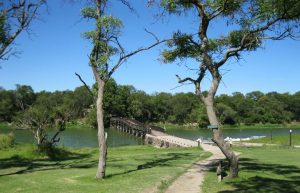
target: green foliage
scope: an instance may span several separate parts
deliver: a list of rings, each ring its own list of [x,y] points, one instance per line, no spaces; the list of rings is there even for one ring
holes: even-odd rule
[[[171,13],[180,14],[182,9],[187,10],[193,6],[188,1],[174,0],[161,0],[161,6],[165,8],[165,9]]]
[[[200,52],[198,45],[196,45],[192,42],[191,41],[193,37],[190,35],[177,31],[179,32],[174,33],[173,36],[172,40],[169,40],[167,44],[169,47],[173,47],[176,46],[176,48],[172,50],[164,50],[162,53],[163,58],[163,62],[173,62],[176,58],[180,58],[181,59],[189,57],[194,58],[199,58]]]
[[[83,37],[92,41],[93,47],[90,57],[90,64],[96,67],[99,74],[102,80],[107,81],[108,77],[109,64],[108,64],[112,56],[118,53],[123,51],[117,42],[117,39],[120,35],[120,30],[123,26],[121,19],[116,18],[111,15],[105,15],[104,11],[102,8],[104,1],[98,5],[91,7],[83,8],[81,11],[82,16],[87,19],[91,19],[95,21],[96,26],[94,30],[83,33]]]
[[[156,113],[155,109],[156,107],[152,100],[151,96],[147,95],[145,92],[141,91],[137,91],[137,92],[131,94],[129,98],[129,104],[128,109],[130,116],[131,117],[136,119],[142,122],[151,122],[152,120],[156,120]]]
[[[12,91],[1,90],[0,88],[0,121],[6,121],[11,122],[16,112],[15,103],[14,95]]]
[[[95,8],[91,7],[88,7],[81,9],[81,14],[84,18],[91,19],[89,18],[97,19],[97,10]]]
[[[14,146],[14,143],[15,139],[13,133],[8,133],[10,134],[0,134],[0,150],[10,148]]]
[[[161,5],[169,14],[195,13],[196,11],[198,17],[196,20],[199,26],[195,32],[188,34],[180,32],[176,32],[173,36],[174,40],[168,42],[169,49],[162,51],[162,61],[167,62],[173,62],[177,59],[181,60],[191,58],[204,63],[213,66],[216,64],[223,65],[232,57],[239,59],[242,52],[250,51],[254,51],[261,47],[264,41],[268,39],[280,40],[289,37],[295,37],[299,33],[300,3],[298,0],[272,0],[268,1],[262,0],[218,0],[196,1],[172,0],[160,0]],[[228,27],[228,34],[224,35],[220,33],[219,37],[213,34],[214,38],[206,39],[211,36],[210,31],[215,23],[214,21],[223,21]],[[203,62],[204,57],[210,56],[208,61]],[[220,58],[224,59],[220,63]]]
[[[240,46],[242,41],[244,41],[245,45],[247,45],[246,48],[248,51],[253,51],[261,45],[261,41],[259,41],[257,37],[261,34],[255,34],[251,33],[251,35],[248,30],[235,30],[230,32],[228,37],[227,39],[229,46],[234,47],[238,47]]]
[[[175,94],[163,93],[158,93],[150,95],[142,91],[136,90],[133,86],[127,85],[118,85],[113,79],[109,79],[105,85],[103,106],[104,110],[104,118],[105,126],[108,127],[112,116],[133,118],[142,122],[157,122],[166,123],[168,122],[178,124],[196,123],[201,127],[206,127],[208,123],[205,106],[200,101],[198,97],[191,93],[179,93]],[[28,102],[32,104],[23,111],[19,108],[16,108],[17,104],[15,100],[15,90],[0,90],[0,121],[10,122],[13,120],[17,120],[23,117],[23,120],[32,117],[40,121],[45,120],[49,126],[54,126],[55,120],[63,118],[68,121],[77,121],[84,122],[93,127],[97,127],[96,116],[96,111],[92,97],[85,87],[81,86],[72,91],[39,92],[34,94],[34,101]],[[246,125],[276,123],[281,124],[288,123],[292,121],[300,121],[300,92],[294,94],[284,93],[280,94],[275,92],[265,94],[259,91],[254,91],[244,95],[243,93],[236,92],[231,95],[222,95],[216,96],[215,101],[217,113],[220,119],[223,124],[248,124]],[[97,93],[96,88],[93,93]]]
[[[6,14],[1,12],[0,15],[0,45],[4,44],[6,42],[7,38],[7,30],[8,26],[7,28],[6,18]]]
[[[237,123],[237,112],[235,111],[230,107],[222,103],[218,103],[216,106],[216,112],[218,116],[220,121],[222,124],[226,124],[233,125]]]
[[[263,21],[268,20],[271,18],[283,17],[286,20],[292,20],[296,18],[299,19],[300,2],[296,0],[269,0],[271,1],[256,0],[252,5],[260,16],[260,18],[259,19]]]
[[[21,110],[25,110],[27,108],[31,105],[32,105],[35,100],[35,94],[31,86],[23,85],[18,85],[17,83],[16,88],[16,89],[14,93],[15,97],[16,106]]]
[[[45,141],[45,142],[37,146],[34,150],[34,154],[35,154],[40,157],[47,157],[51,160],[62,160],[66,159],[68,155],[67,152],[63,148],[54,146],[51,142],[47,141]]]
[[[109,36],[114,36],[116,37],[120,35],[120,30],[123,26],[123,24],[121,20],[112,16],[113,15],[105,15],[98,19],[97,21],[97,25],[100,29],[101,27],[101,33],[105,35],[104,37],[108,39]]]
[[[89,110],[85,118],[85,123],[91,127],[93,128],[97,128],[97,115],[96,110],[97,109],[93,108]]]

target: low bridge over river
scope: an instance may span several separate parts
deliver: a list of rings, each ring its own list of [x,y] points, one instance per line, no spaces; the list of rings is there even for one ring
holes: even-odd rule
[[[198,142],[169,135],[165,133],[165,129],[156,126],[150,125],[146,125],[135,120],[126,118],[121,118],[113,117],[110,121],[110,127],[119,130],[119,131],[128,133],[137,137],[139,137],[143,138],[146,144],[149,144],[160,147],[194,147],[199,146]]]

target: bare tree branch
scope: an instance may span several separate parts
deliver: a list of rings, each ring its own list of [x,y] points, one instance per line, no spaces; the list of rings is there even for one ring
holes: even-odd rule
[[[86,89],[87,89],[89,93],[93,98],[94,100],[95,98],[95,97],[93,93],[89,87],[86,83],[81,77],[78,73],[75,72],[75,74],[84,85]]]
[[[169,41],[167,40],[160,40],[152,33],[148,31],[146,32],[148,33],[155,37],[156,41],[156,42],[146,47],[142,47],[138,49],[127,54],[123,53],[124,54],[120,54],[120,56],[117,62],[116,63],[108,73],[107,79],[108,78],[110,78],[115,71],[130,57],[140,52],[148,50],[164,42]]]
[[[6,30],[7,37],[1,40],[0,46],[0,60],[5,60],[11,52],[12,50],[13,49],[9,48],[20,33],[25,30],[27,31],[29,30],[29,26],[32,21],[32,20],[36,18],[38,14],[37,13],[38,9],[43,5],[46,4],[46,0],[37,0],[36,3],[31,2],[27,0],[19,0],[18,3],[13,3],[11,0],[9,7],[0,11],[0,15],[5,15],[5,23],[7,23],[8,27]],[[15,24],[16,29],[14,32],[9,28],[14,24]]]
[[[181,79],[179,75],[176,74],[176,76],[178,79],[178,83],[184,83],[188,81],[189,81],[194,84],[195,84],[196,80],[193,79],[189,77],[182,79]]]

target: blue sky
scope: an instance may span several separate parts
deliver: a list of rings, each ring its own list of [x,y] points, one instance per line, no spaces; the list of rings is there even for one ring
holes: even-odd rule
[[[6,89],[14,89],[16,84],[22,84],[31,85],[35,91],[46,90],[50,91],[72,89],[82,84],[73,73],[78,72],[90,86],[94,81],[88,62],[87,56],[90,51],[91,43],[81,37],[81,33],[93,29],[93,24],[81,19],[80,14],[81,4],[70,4],[63,0],[51,0],[48,4],[49,14],[43,11],[40,17],[43,21],[34,21],[32,28],[33,34],[22,33],[16,41],[16,50],[23,52],[17,57],[12,57],[7,61],[1,64],[0,75],[0,85]],[[248,54],[244,54],[242,60],[237,63],[232,62],[224,67],[223,83],[219,87],[218,94],[224,93],[229,94],[236,91],[244,93],[256,90],[267,92],[273,91],[294,93],[300,90],[300,64],[300,41],[284,40],[285,41],[268,42],[264,44],[264,49]],[[183,66],[179,66],[175,64],[163,64],[158,59],[163,46],[160,46],[132,57],[129,61],[120,68],[113,76],[119,84],[129,84],[150,94],[161,91],[173,93],[195,91],[192,85],[183,86],[176,89],[171,89],[178,86],[175,74],[192,76],[194,72],[190,71]],[[123,5],[115,1],[109,8],[112,14],[120,18],[124,23],[121,41],[127,51],[131,51],[141,46],[150,44],[155,41],[144,31],[145,27],[162,38],[168,38],[173,31],[180,29],[184,31],[192,31],[197,28],[196,17],[192,14],[186,16],[173,16],[164,18],[164,22],[155,22],[153,15],[158,11],[154,8],[146,8],[146,1],[133,1],[139,16],[129,12]],[[226,27],[220,20],[210,31],[212,35],[226,33]],[[205,79],[204,87],[208,87],[209,79]]]

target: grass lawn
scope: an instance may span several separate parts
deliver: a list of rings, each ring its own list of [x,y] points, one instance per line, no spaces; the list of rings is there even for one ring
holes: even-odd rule
[[[300,123],[296,122],[292,122],[294,123],[284,124],[259,124],[247,125],[243,124],[237,125],[223,125],[223,129],[225,130],[228,129],[280,129],[284,128],[295,129],[299,129],[300,127]],[[169,130],[191,130],[208,129],[206,128],[200,128],[194,124],[195,125],[189,124],[183,125],[168,123],[153,123],[153,125],[157,125],[163,128],[164,126]]]
[[[241,147],[235,149],[235,151],[241,152],[240,159],[240,169],[239,178],[230,180],[225,178],[225,180],[220,183],[216,183],[217,179],[215,171],[211,171],[206,174],[203,189],[203,193],[232,193],[236,192],[253,193],[300,193],[300,149],[293,149],[281,147],[271,147],[249,148]]]
[[[270,137],[266,137],[257,139],[250,140],[249,142],[260,143],[277,144],[282,145],[289,145],[289,135],[284,135],[286,136],[273,136],[272,138],[272,142]],[[300,145],[300,134],[292,134],[292,145]],[[300,159],[299,160],[300,162]]]
[[[145,192],[155,190],[159,192],[163,191],[172,181],[186,170],[194,161],[206,158],[210,154],[195,148],[179,148],[159,149],[149,146],[133,146],[113,148],[108,148],[107,178],[103,180],[96,180],[95,176],[97,161],[98,150],[94,148],[78,149],[69,149],[65,152],[62,160],[51,161],[45,157],[35,155],[32,151],[33,147],[29,145],[19,145],[14,148],[0,151],[0,192],[10,193],[11,192],[28,192],[32,193],[49,192],[62,193],[75,192],[120,193],[132,193]]]
[[[271,123],[261,124],[245,125],[246,124],[234,125],[223,125],[224,129],[278,129],[287,128],[291,129],[295,128],[296,129],[300,128],[300,123],[298,122],[290,122],[292,123],[280,124],[269,124]]]

